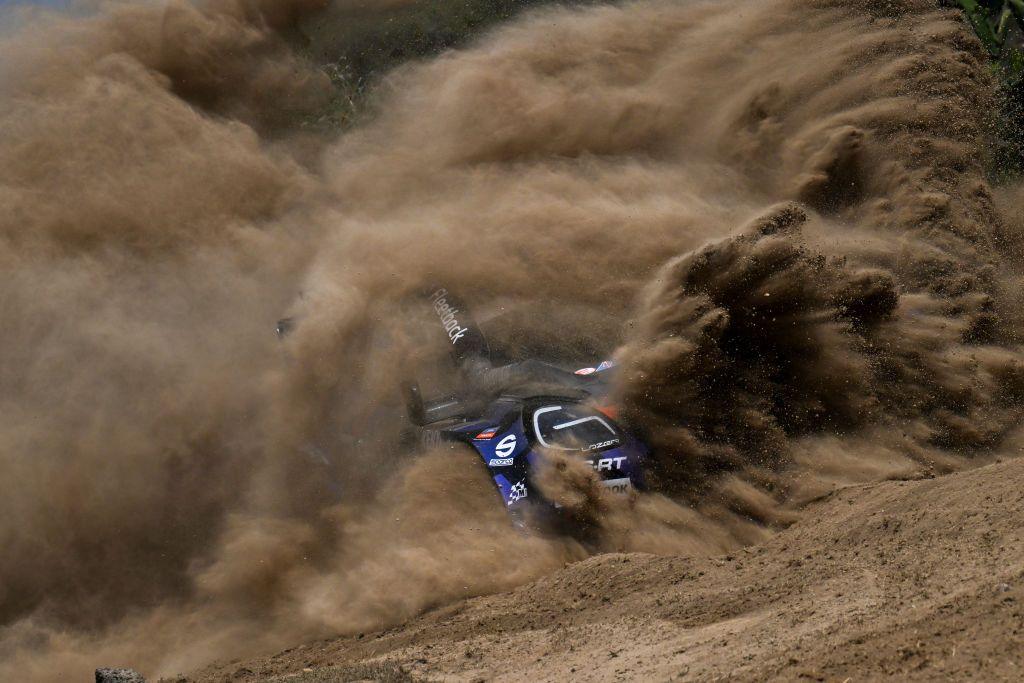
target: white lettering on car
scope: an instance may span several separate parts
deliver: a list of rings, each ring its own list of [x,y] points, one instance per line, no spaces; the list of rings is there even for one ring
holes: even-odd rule
[[[595,459],[592,463],[593,468],[597,471],[608,471],[621,469],[622,463],[627,459],[626,456],[618,456],[609,458]]]
[[[602,482],[605,488],[616,494],[625,494],[632,490],[632,481],[628,478],[620,478],[616,479],[606,480]]]
[[[448,335],[453,345],[468,332],[468,328],[461,327],[455,315],[460,312],[457,308],[453,308],[446,300],[447,290],[443,288],[438,290],[431,296],[435,311],[439,317],[443,328]]]

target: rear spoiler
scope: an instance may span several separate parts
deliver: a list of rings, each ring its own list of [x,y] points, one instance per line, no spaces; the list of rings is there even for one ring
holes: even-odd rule
[[[435,317],[430,324],[439,326],[447,346],[449,355],[460,370],[475,373],[491,368],[490,350],[486,339],[477,324],[459,298],[443,286],[425,291],[425,297]],[[455,395],[425,400],[417,383],[413,381],[403,384],[403,392],[410,421],[419,426],[435,423],[444,420],[464,416],[467,411],[466,401]]]
[[[459,366],[471,361],[478,362],[482,361],[488,365],[491,363],[489,346],[479,327],[460,300],[443,287],[433,290],[429,297],[429,301],[440,325],[450,344],[449,353]]]

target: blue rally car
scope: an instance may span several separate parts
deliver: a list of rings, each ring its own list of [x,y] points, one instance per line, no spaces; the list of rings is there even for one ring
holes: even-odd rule
[[[616,411],[608,403],[608,378],[615,368],[610,360],[574,371],[536,360],[493,366],[485,337],[454,296],[442,287],[431,292],[429,301],[460,376],[456,393],[425,399],[416,383],[406,385],[406,406],[410,420],[417,428],[421,445],[428,447],[447,442],[465,443],[479,455],[481,468],[486,468],[500,497],[516,521],[526,520],[528,511],[546,517],[558,514],[558,504],[544,498],[535,480],[542,460],[554,453],[585,461],[593,469],[603,486],[615,493],[625,494],[643,487],[643,462],[648,450],[640,440],[615,422]]]

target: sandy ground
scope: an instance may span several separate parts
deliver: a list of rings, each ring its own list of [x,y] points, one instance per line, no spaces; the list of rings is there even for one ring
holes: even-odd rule
[[[187,679],[191,681],[310,680],[567,680],[804,680],[941,679],[1022,680],[1024,663],[1024,460],[1012,460],[937,479],[887,482],[843,489],[807,508],[801,520],[766,543],[723,556],[695,559],[634,554],[609,554],[591,558],[510,592],[463,601],[431,611],[399,628],[303,645],[264,659],[216,665]]]

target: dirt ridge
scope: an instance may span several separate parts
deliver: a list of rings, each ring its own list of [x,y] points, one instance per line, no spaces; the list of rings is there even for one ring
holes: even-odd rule
[[[187,679],[196,683],[261,680],[294,673],[298,681],[331,667],[387,663],[417,678],[452,680],[563,680],[572,675],[588,680],[642,679],[647,680],[872,680],[890,676],[920,680],[952,679],[1019,680],[1024,658],[1024,461],[1016,459],[934,479],[895,481],[847,487],[809,506],[796,524],[762,544],[727,555],[704,558],[660,557],[641,553],[597,555],[508,592],[461,601],[429,612],[399,628],[314,643],[251,662],[216,665]]]

